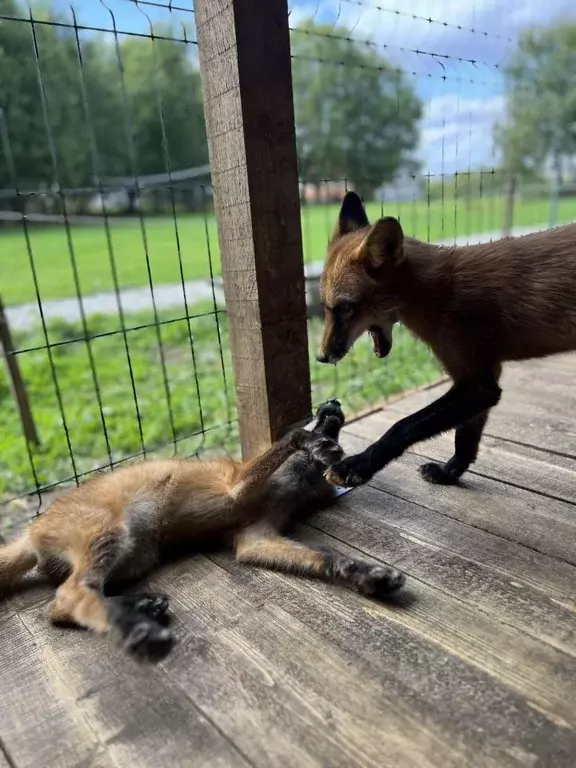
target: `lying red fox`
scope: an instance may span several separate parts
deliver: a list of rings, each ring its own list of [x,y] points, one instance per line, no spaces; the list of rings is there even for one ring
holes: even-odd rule
[[[344,357],[358,337],[367,330],[372,337],[376,356],[384,357],[391,351],[393,323],[400,321],[430,347],[454,382],[450,390],[435,402],[394,425],[382,438],[359,454],[336,463],[325,476],[336,485],[353,486],[363,484],[412,445],[455,427],[455,453],[446,464],[428,463],[421,466],[422,477],[431,482],[454,485],[475,460],[489,410],[499,402],[501,365],[505,361],[539,357],[576,349],[576,224],[522,237],[463,247],[438,246],[405,237],[398,220],[387,216],[370,225],[360,198],[351,191],[344,199],[321,277],[321,296],[325,311],[325,328],[317,360],[332,364]]]
[[[21,538],[0,549],[0,592],[13,588],[21,577],[37,565],[44,574],[60,576],[61,584],[51,605],[51,618],[57,622],[72,622],[103,634],[113,630],[128,652],[142,659],[157,660],[167,655],[174,641],[171,631],[162,624],[169,600],[162,594],[144,593],[107,597],[111,585],[144,576],[159,562],[170,544],[217,538],[231,543],[240,562],[333,581],[368,595],[382,596],[400,588],[405,576],[391,567],[354,560],[335,551],[308,547],[283,536],[282,532],[295,516],[331,502],[335,491],[322,476],[327,466],[344,455],[337,441],[345,419],[339,402],[334,399],[320,407],[313,431],[295,430],[253,462],[205,461],[179,459],[143,462],[100,475],[60,496],[46,513],[35,520]]]

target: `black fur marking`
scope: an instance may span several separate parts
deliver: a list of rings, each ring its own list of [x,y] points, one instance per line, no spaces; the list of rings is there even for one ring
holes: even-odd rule
[[[109,618],[113,626],[119,633],[122,639],[123,648],[138,661],[155,663],[160,661],[167,656],[174,646],[175,640],[171,631],[160,623],[141,611],[130,605],[130,599],[127,604],[126,596],[108,599]]]
[[[325,560],[325,574],[327,578],[335,582],[356,590],[365,595],[377,597],[385,597],[395,592],[405,584],[405,574],[387,565],[374,565],[350,558],[328,548],[322,548],[318,549],[323,553]]]
[[[391,427],[383,437],[360,454],[345,459],[331,468],[332,479],[338,479],[340,485],[351,487],[366,483],[373,475],[399,456],[412,445],[435,436],[452,428],[460,428],[454,462],[444,470],[459,476],[471,462],[470,457],[476,455],[479,441],[485,421],[481,421],[485,411],[497,404],[501,395],[501,389],[492,375],[454,384],[451,389],[437,400],[419,411],[401,420]]]

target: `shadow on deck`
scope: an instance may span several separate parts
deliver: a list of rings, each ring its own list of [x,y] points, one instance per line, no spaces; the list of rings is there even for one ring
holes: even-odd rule
[[[31,590],[0,606],[0,768],[96,767],[165,768],[180,766],[284,768],[295,766],[421,768],[535,766],[574,768],[576,759],[576,356],[509,366],[504,377],[504,398],[490,419],[479,460],[460,489],[426,485],[415,471],[424,458],[447,458],[451,451],[451,435],[420,445],[364,487],[343,496],[338,507],[317,516],[301,532],[301,539],[397,565],[409,575],[408,588],[394,605],[378,603],[329,585],[236,566],[226,556],[193,558],[155,574],[150,584],[171,594],[179,645],[159,667],[138,667],[104,640],[84,632],[52,628],[44,617],[48,591]],[[443,385],[401,399],[377,413],[351,423],[345,431],[345,448],[353,452],[378,436],[396,420],[438,396]]]

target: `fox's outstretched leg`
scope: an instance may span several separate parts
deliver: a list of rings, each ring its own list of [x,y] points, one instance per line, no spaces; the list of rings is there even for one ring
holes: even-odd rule
[[[164,657],[172,648],[174,640],[171,632],[157,621],[166,613],[167,599],[163,596],[148,593],[115,597],[104,597],[104,586],[107,578],[121,556],[127,535],[123,529],[107,531],[92,542],[85,552],[66,552],[72,570],[70,576],[58,589],[50,608],[51,619],[58,623],[74,623],[102,634],[112,632],[120,637],[124,649],[137,658],[143,660],[156,661]]]
[[[383,597],[399,589],[405,582],[405,575],[391,567],[384,565],[374,565],[350,558],[329,548],[312,548],[281,536],[267,527],[255,526],[238,535],[235,541],[235,550],[236,558],[239,562],[303,576],[314,577],[322,580],[336,583],[370,596]]]
[[[344,417],[338,401],[330,401],[318,409],[317,422],[312,432],[302,429],[295,430],[279,440],[263,454],[245,465],[237,481],[230,491],[235,502],[253,502],[265,488],[266,482],[280,467],[298,451],[311,449],[316,445],[320,447],[319,435],[324,435],[330,439],[330,445],[334,445],[334,441],[337,437],[344,421]],[[341,459],[342,451],[338,449],[340,455],[334,456],[333,460]]]

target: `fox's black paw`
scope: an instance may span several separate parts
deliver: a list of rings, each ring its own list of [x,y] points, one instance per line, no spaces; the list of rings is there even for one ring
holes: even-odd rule
[[[174,646],[174,637],[171,631],[153,621],[144,620],[134,624],[124,640],[124,649],[138,661],[143,662],[157,663],[166,657]]]
[[[365,570],[359,574],[357,587],[359,591],[366,595],[376,597],[383,597],[395,592],[405,584],[406,578],[403,573],[389,566],[366,566]]]
[[[351,488],[362,485],[368,482],[371,478],[373,474],[370,469],[360,457],[352,456],[328,468],[324,474],[325,479],[332,485]]]
[[[339,401],[335,399],[332,399],[320,405],[316,413],[317,427],[321,427],[322,423],[329,418],[337,418],[341,425],[343,425],[345,421],[345,416]]]
[[[419,471],[424,480],[430,483],[444,485],[457,485],[459,482],[460,476],[447,470],[444,465],[433,462],[423,464],[419,467]]]
[[[144,614],[150,618],[156,620],[164,619],[169,608],[169,599],[167,595],[161,593],[145,592],[141,592],[130,595],[123,596],[130,601],[129,604],[136,610]]]

